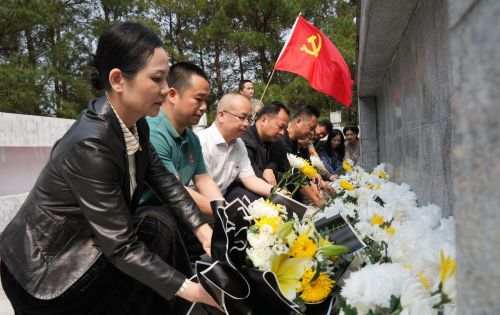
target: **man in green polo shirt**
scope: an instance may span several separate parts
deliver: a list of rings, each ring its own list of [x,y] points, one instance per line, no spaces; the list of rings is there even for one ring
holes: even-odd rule
[[[209,201],[223,198],[219,188],[207,173],[199,140],[190,127],[197,124],[207,108],[207,102],[210,92],[208,78],[202,69],[192,63],[180,62],[172,66],[167,77],[169,91],[160,111],[156,117],[147,117],[150,130],[150,140],[166,168],[177,176],[186,188],[203,213],[211,216],[212,212]],[[141,205],[161,205],[160,201],[156,198],[150,190],[146,190],[141,199]],[[192,179],[196,190],[187,187]]]

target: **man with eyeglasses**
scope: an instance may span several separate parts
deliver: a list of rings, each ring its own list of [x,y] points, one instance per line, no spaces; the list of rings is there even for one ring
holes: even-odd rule
[[[216,183],[224,195],[225,199],[229,202],[238,197],[245,195],[252,201],[257,199],[263,196],[267,197],[270,193],[273,186],[255,175],[244,144],[240,138],[246,131],[252,122],[252,111],[250,101],[242,95],[236,94],[226,94],[221,99],[218,104],[215,122],[208,128],[199,132],[198,135],[202,148],[205,165],[209,174]],[[231,185],[235,180],[239,180],[242,185]]]
[[[289,110],[284,104],[278,101],[272,101],[262,108],[254,125],[248,128],[242,139],[245,144],[248,154],[250,160],[256,176],[262,178],[272,185],[276,185],[277,182],[274,173],[277,169],[276,165],[270,161],[268,149],[269,145],[278,140],[283,136],[288,126],[289,120]]]

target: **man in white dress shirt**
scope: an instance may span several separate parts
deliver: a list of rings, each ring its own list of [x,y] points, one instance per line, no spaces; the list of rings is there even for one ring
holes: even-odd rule
[[[273,186],[256,176],[249,160],[246,148],[243,142],[240,138],[246,131],[252,122],[252,110],[250,102],[246,97],[238,94],[226,94],[221,99],[218,104],[215,122],[208,128],[202,131],[197,134],[201,143],[204,160],[208,173],[218,186],[228,202],[236,198],[245,195],[252,201],[262,197],[268,197]],[[237,180],[243,185],[232,185]]]

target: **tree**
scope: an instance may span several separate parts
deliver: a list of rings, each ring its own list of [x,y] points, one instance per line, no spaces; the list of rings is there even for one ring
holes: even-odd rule
[[[92,53],[96,45],[96,38],[107,26],[120,21],[135,21],[145,24],[159,34],[172,61],[192,61],[201,66],[208,74],[212,89],[212,109],[219,98],[227,92],[235,91],[239,80],[250,79],[255,83],[257,98],[261,95],[295,19],[299,13],[323,31],[335,44],[346,60],[353,75],[355,66],[356,1],[338,0],[159,0],[155,1],[137,0],[4,0],[0,9],[0,111],[75,118],[91,98],[100,94],[91,89],[88,83]],[[331,98],[312,89],[304,78],[285,72],[275,72],[264,98],[265,102],[278,98],[293,109],[302,104],[309,103],[318,106],[324,113],[342,108],[346,117],[356,118],[356,98],[349,112]]]

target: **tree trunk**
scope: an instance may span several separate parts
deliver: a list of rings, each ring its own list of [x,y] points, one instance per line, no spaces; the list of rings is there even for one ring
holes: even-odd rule
[[[31,27],[26,27],[24,31],[25,33],[26,40],[28,52],[28,60],[31,67],[36,68],[36,60],[33,41],[32,31]]]
[[[268,68],[267,70],[268,64],[268,62],[265,54],[266,52],[266,47],[262,47],[262,46],[258,48],[259,61],[261,66],[262,73],[261,74],[262,82],[267,82],[268,78],[267,74],[268,72]]]
[[[242,50],[240,45],[238,42],[237,48],[237,52],[239,63],[240,80],[244,80],[245,79],[244,74],[245,74],[245,70],[243,65],[242,56]]]
[[[221,74],[221,60],[220,62],[221,49],[219,43],[220,42],[214,41],[214,50],[215,54],[214,61],[214,65],[216,76],[217,96],[219,100],[223,95],[222,77]]]

